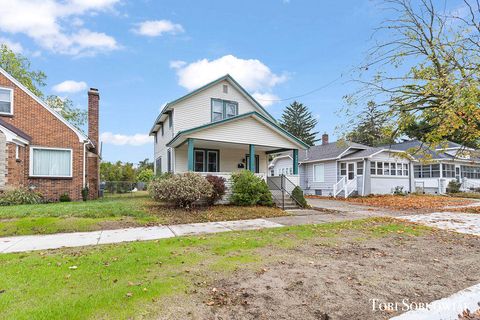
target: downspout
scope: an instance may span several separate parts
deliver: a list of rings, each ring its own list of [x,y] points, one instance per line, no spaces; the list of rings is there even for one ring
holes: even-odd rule
[[[82,184],[82,188],[85,188],[86,184],[86,175],[85,177],[86,171],[86,146],[87,142],[84,141],[83,146],[83,167]]]

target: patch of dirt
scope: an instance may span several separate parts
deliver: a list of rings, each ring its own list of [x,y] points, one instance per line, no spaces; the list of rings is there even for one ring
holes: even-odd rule
[[[127,228],[136,227],[147,227],[159,225],[158,223],[140,223],[136,222],[133,218],[126,217],[121,219],[115,220],[107,220],[99,222],[97,226],[96,227],[97,230],[111,230]]]
[[[169,319],[386,319],[402,313],[403,302],[414,303],[427,303],[447,296],[480,282],[480,237],[435,231],[422,236],[393,235],[382,238],[359,239],[363,233],[344,233],[332,244],[321,243],[321,239],[313,240],[292,249],[263,248],[260,252],[267,263],[256,271],[242,269],[227,277],[220,277],[208,282],[207,286],[190,293],[181,303],[169,304],[160,319],[167,314]],[[398,307],[391,310],[381,310],[381,303],[396,303]]]

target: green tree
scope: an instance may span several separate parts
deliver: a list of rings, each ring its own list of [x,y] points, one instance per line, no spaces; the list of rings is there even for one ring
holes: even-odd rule
[[[385,113],[379,109],[374,101],[369,101],[365,109],[356,122],[352,130],[345,135],[346,140],[375,147],[386,144],[394,143],[393,134],[389,121]]]
[[[114,163],[108,162],[102,162],[100,165],[100,176],[102,181],[121,181],[136,182],[137,179],[135,170],[132,163],[123,163],[120,161]]]
[[[318,132],[313,131],[318,121],[314,117],[308,107],[296,101],[293,102],[293,103],[286,107],[282,115],[280,122],[281,127],[296,137],[300,139],[309,145],[312,146],[320,139],[316,139]]]
[[[147,182],[151,181],[154,177],[155,175],[153,170],[149,168],[145,168],[140,171],[138,171],[137,177],[138,181]]]
[[[154,163],[152,162],[147,158],[144,158],[146,159],[140,161],[138,164],[138,170],[139,172],[144,170],[145,169],[151,169],[153,172],[154,168]]]
[[[386,113],[395,125],[394,130],[397,136],[408,135],[413,136],[432,146],[453,138],[458,142],[468,145],[476,145],[480,138],[480,58],[480,2],[464,0],[461,15],[446,11],[442,5],[438,9],[432,1],[426,0],[415,2],[408,0],[386,0],[385,4],[393,14],[377,28],[374,37],[375,44],[368,55],[367,60],[361,67],[357,80],[361,85],[358,91],[348,97],[347,102],[355,106],[363,99],[376,100],[380,107],[386,108]]]
[[[85,125],[86,125],[88,116],[88,111],[78,108],[73,107],[73,101],[67,98],[63,99],[55,95],[49,95],[45,101],[50,107],[59,113],[68,121],[78,128],[80,128]]]
[[[29,60],[25,57],[19,53],[15,53],[11,50],[4,44],[0,44],[0,67],[6,71],[31,91],[37,96],[41,98],[44,96],[41,90],[42,87],[45,87],[46,83],[46,74],[42,71],[35,71],[31,70],[31,65]]]

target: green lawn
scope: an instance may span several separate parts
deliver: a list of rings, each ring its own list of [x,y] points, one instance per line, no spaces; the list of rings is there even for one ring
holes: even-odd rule
[[[256,231],[224,233],[199,237],[184,237],[154,241],[27,253],[0,255],[0,316],[7,319],[100,319],[153,318],[161,312],[161,304],[164,299],[173,298],[177,301],[188,298],[187,294],[200,282],[207,281],[218,275],[227,276],[236,268],[260,268],[269,259],[275,259],[260,252],[270,247],[277,247],[292,251],[304,241],[341,239],[342,232],[353,231],[361,233],[363,237],[416,236],[426,232],[427,228],[413,226],[389,219],[370,219],[360,221],[289,227]]]
[[[172,224],[244,219],[279,216],[287,214],[277,208],[254,207],[216,206],[208,209],[202,208],[189,211],[170,208],[164,205],[156,203],[145,193],[139,193],[120,196],[110,196],[99,200],[83,202],[72,202],[29,205],[5,206],[0,208],[0,236],[24,235],[33,234],[47,234],[65,232],[77,232],[163,224]]]

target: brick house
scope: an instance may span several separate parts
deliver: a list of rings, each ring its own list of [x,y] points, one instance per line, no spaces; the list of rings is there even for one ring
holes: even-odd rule
[[[66,193],[74,200],[80,200],[83,187],[89,186],[89,198],[93,199],[98,197],[99,171],[99,94],[97,89],[90,89],[88,93],[88,136],[67,121],[60,115],[0,67],[0,190],[5,190],[23,187],[33,189],[49,200],[58,200],[61,195]]]

